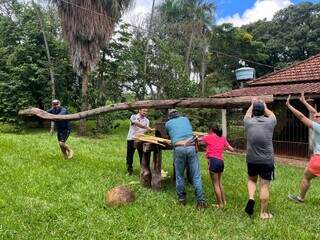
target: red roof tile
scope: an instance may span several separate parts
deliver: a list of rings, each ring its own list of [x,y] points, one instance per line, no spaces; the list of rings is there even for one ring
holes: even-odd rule
[[[285,84],[279,85],[263,86],[245,87],[247,88],[238,89],[223,93],[212,96],[213,97],[232,97],[249,96],[270,95],[279,95],[298,94],[303,91],[303,92],[311,94],[320,94],[320,81],[318,82],[305,83],[295,84]]]
[[[303,61],[292,65],[288,67],[278,71],[268,74],[253,81],[248,84],[251,86],[264,85],[268,85],[288,83],[292,83],[316,81],[320,81],[320,53]]]

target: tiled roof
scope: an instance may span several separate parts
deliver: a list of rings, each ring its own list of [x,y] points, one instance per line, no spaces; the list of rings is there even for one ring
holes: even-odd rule
[[[244,88],[240,89],[233,90],[220,94],[215,95],[211,97],[235,97],[244,96],[275,95],[280,95],[297,94],[303,91],[308,94],[320,94],[320,53],[303,61],[273,73],[268,74],[255,80],[248,82],[248,86]]]
[[[285,84],[279,85],[263,86],[245,87],[247,88],[238,89],[215,95],[212,97],[230,97],[249,96],[270,95],[279,95],[298,94],[302,92],[302,91],[308,94],[320,94],[320,81],[318,82],[303,83],[297,84]]]
[[[320,81],[320,53],[303,61],[292,65],[288,67],[283,69],[266,75],[255,80],[250,82],[250,86],[267,85],[290,83],[306,82],[315,81]]]

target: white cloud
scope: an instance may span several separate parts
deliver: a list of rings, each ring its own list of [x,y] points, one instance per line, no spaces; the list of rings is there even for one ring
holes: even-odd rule
[[[248,9],[244,12],[242,16],[241,17],[239,13],[237,13],[232,16],[226,16],[228,17],[218,19],[217,24],[227,23],[231,23],[235,26],[241,26],[247,24],[266,18],[267,20],[271,20],[275,13],[280,10],[287,7],[292,4],[294,4],[289,0],[257,0],[252,8]]]
[[[139,24],[146,15],[151,12],[152,5],[152,1],[154,0],[135,0],[134,3],[134,4],[125,14],[123,18],[124,21],[130,24],[135,25]],[[161,2],[158,0],[156,0],[155,3],[157,5]]]

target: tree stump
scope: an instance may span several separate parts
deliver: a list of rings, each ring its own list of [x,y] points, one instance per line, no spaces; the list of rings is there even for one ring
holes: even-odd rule
[[[119,205],[127,203],[130,203],[135,201],[135,196],[134,194],[128,187],[124,186],[120,186],[113,188],[107,192],[105,200],[106,204],[113,206]]]
[[[143,143],[143,155],[141,164],[140,179],[141,182],[143,186],[150,187],[154,190],[156,191],[160,191],[161,187],[161,168],[162,156],[161,147],[156,144],[148,143]],[[150,169],[150,162],[151,154],[153,151],[153,157],[152,166]]]
[[[152,189],[156,191],[160,191],[161,187],[161,168],[162,156],[161,147],[159,146],[155,146],[155,148],[153,152],[153,161],[151,171],[152,175],[151,184]]]
[[[150,158],[151,154],[150,149],[150,144],[148,143],[144,143],[143,146],[143,154],[141,163],[140,180],[143,186],[147,187],[151,187],[151,179],[150,162]]]

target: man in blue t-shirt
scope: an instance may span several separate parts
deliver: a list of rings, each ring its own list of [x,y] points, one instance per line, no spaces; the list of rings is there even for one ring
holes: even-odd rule
[[[195,193],[197,201],[197,209],[203,209],[207,207],[204,197],[202,187],[202,183],[199,162],[195,146],[195,140],[193,136],[192,127],[188,118],[180,116],[176,109],[171,109],[169,112],[169,116],[168,120],[165,125],[166,130],[171,139],[173,148],[175,172],[176,178],[176,188],[179,204],[185,205],[186,201],[186,197],[184,177],[184,173],[187,165],[189,166],[191,178],[195,189]]]
[[[60,148],[63,154],[66,159],[71,159],[73,156],[73,152],[72,150],[66,143],[71,131],[71,126],[69,122],[70,121],[56,121],[55,124],[57,131],[57,136]],[[61,106],[61,104],[59,100],[56,99],[52,101],[52,108],[47,111],[49,113],[57,115],[64,115],[68,114],[67,109]]]

